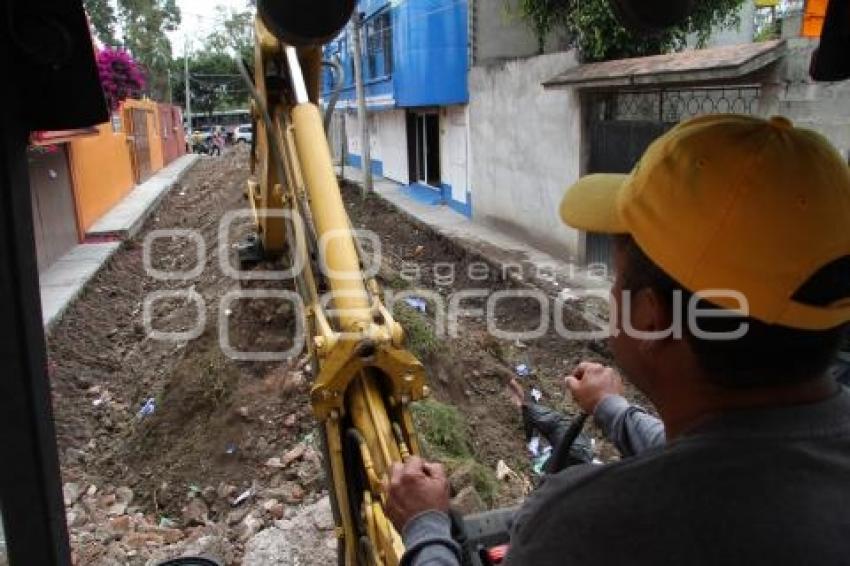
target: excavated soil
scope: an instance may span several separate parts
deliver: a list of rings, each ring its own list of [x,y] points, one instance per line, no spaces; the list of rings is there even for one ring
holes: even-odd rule
[[[309,368],[304,357],[281,362],[248,362],[229,359],[219,347],[220,317],[229,332],[231,346],[240,351],[288,349],[294,324],[292,309],[275,299],[236,301],[220,313],[221,298],[241,285],[221,271],[218,256],[220,244],[235,266],[235,242],[251,228],[248,217],[235,221],[224,242],[219,242],[219,219],[228,211],[244,208],[243,183],[248,175],[246,150],[234,149],[219,158],[204,157],[167,196],[136,238],[126,243],[94,279],[49,335],[49,365],[64,482],[102,486],[127,486],[135,492],[134,509],[157,520],[186,518],[187,497],[212,490],[206,521],[223,521],[232,511],[232,498],[245,490],[288,489],[287,503],[316,501],[323,489],[317,453],[312,452],[285,470],[265,464],[301,443],[311,446],[315,424],[307,403]],[[524,385],[541,389],[544,401],[572,413],[575,409],[565,400],[561,384],[564,375],[580,360],[611,361],[604,342],[563,340],[552,328],[539,339],[518,341],[493,338],[481,316],[460,316],[457,336],[442,336],[424,357],[434,398],[458,407],[469,422],[474,459],[493,470],[501,459],[516,472],[528,475],[529,465],[519,415],[504,392],[505,378],[521,363],[531,368]],[[525,288],[523,282],[504,277],[495,268],[481,281],[481,258],[394,210],[376,197],[363,198],[357,189],[346,187],[343,194],[354,225],[378,233],[382,246],[381,278],[388,289],[423,289],[447,298],[462,290],[482,288],[488,291]],[[206,247],[201,274],[188,280],[159,280],[144,269],[144,242],[152,231],[164,229],[192,230],[201,235]],[[144,300],[152,291],[190,290],[202,299],[207,319],[198,338],[167,341],[152,338],[144,324]],[[151,246],[150,263],[156,269],[168,272],[191,270],[198,262],[195,242],[178,234],[157,238]],[[184,298],[164,297],[150,310],[153,329],[176,333],[194,328],[199,317],[197,306]],[[541,319],[537,303],[523,298],[499,301],[496,320],[503,329],[535,328]],[[271,290],[291,289],[287,281],[254,281],[243,287]],[[523,493],[506,487],[497,493],[496,503],[515,502]],[[587,326],[577,313],[567,309],[564,319],[571,328]],[[597,442],[598,456],[604,460],[614,457],[610,445]],[[485,306],[486,298],[464,301],[467,309]],[[403,277],[413,261],[420,267],[418,277]],[[140,409],[152,398],[154,409],[147,414]],[[433,328],[433,312],[423,315]],[[281,268],[267,263],[257,269]]]

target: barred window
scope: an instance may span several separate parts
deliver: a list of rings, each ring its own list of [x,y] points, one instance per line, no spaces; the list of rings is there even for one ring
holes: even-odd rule
[[[366,65],[368,78],[376,78],[391,75],[393,70],[392,45],[392,32],[391,15],[388,10],[370,19],[365,25],[366,39]]]

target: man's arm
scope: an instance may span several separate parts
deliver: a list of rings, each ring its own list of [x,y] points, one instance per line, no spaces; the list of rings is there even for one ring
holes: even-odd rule
[[[421,513],[408,521],[402,532],[402,536],[406,550],[400,566],[455,566],[460,565],[460,554],[461,550],[457,542],[451,537],[451,522],[449,516],[442,511],[430,510]]]
[[[635,405],[631,405],[622,395],[623,391],[622,378],[613,368],[594,363],[584,362],[579,364],[574,373],[566,378],[566,384],[577,404],[586,412],[593,415],[596,422],[604,432],[606,437],[616,445],[622,456],[626,457],[638,454],[648,449],[660,446],[665,443],[664,424],[658,419],[650,415],[643,409]]]
[[[449,503],[449,485],[442,465],[426,462],[414,455],[402,464],[395,463],[390,472],[387,506],[387,514],[402,535],[406,550],[401,562],[401,566],[460,566],[461,548],[451,536],[451,522],[448,515]]]
[[[601,399],[593,411],[594,420],[610,441],[614,443],[623,457],[633,456],[649,449],[661,446],[665,443],[665,429],[661,420],[647,413],[643,408],[631,404],[622,396],[615,394],[610,394]]]

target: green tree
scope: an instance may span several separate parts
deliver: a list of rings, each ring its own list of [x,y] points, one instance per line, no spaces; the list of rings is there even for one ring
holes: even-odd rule
[[[124,34],[124,45],[147,71],[149,93],[153,98],[161,100],[168,98],[170,89],[169,80],[169,73],[172,57],[172,46],[165,32],[177,29],[181,20],[180,11],[174,0],[118,0],[118,10],[119,18]]]
[[[172,46],[165,32],[177,29],[181,20],[181,14],[175,0],[117,0],[116,4],[111,0],[83,0],[95,35],[103,44],[124,48],[130,51],[134,58],[143,68],[147,77],[147,94],[158,100],[166,100],[170,94],[169,73],[172,56]],[[122,38],[116,38],[116,29],[122,30]],[[117,12],[113,5],[117,5]]]
[[[110,0],[84,0],[84,6],[89,17],[95,35],[103,44],[111,46],[117,46],[118,44],[115,34],[117,20],[115,11]]]
[[[687,44],[688,36],[694,36],[698,47],[705,45],[714,27],[731,27],[739,24],[738,9],[744,0],[702,0],[698,2],[692,14],[680,24],[653,35],[647,35],[631,32],[620,25],[613,14],[608,0],[520,0],[518,8],[521,15],[532,28],[537,36],[541,50],[547,34],[556,29],[565,29],[585,61],[597,61],[658,54],[683,49]]]
[[[223,6],[217,6],[214,17],[216,24],[210,34],[194,44],[203,46],[200,51],[191,52],[189,58],[190,87],[193,113],[211,113],[216,110],[248,107],[248,92],[239,75],[236,64],[236,58],[240,57],[251,63],[253,59],[254,43],[254,18],[253,3],[248,1],[244,10],[229,9]],[[172,62],[172,72],[175,103],[185,104],[185,78],[184,59],[181,57]]]
[[[247,92],[238,74],[233,54],[207,49],[203,51],[191,53],[189,61],[190,81],[190,93],[193,113],[211,114],[213,111],[231,108],[243,108],[247,106]],[[185,78],[183,57],[179,57],[172,62],[174,104],[185,105]]]
[[[233,10],[220,5],[216,7],[217,15],[217,23],[215,31],[207,38],[207,45],[214,51],[223,53],[228,52],[249,62],[253,60],[254,42],[254,12],[250,10]]]

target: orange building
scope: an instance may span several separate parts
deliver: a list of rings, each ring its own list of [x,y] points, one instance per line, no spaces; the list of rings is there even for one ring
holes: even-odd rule
[[[44,271],[57,259],[83,240],[90,227],[139,184],[185,152],[181,112],[177,107],[148,100],[126,100],[113,115],[113,121],[90,129],[70,132],[44,132],[34,136],[28,158],[39,271]]]

